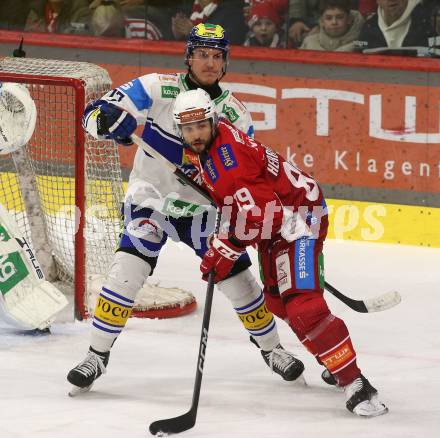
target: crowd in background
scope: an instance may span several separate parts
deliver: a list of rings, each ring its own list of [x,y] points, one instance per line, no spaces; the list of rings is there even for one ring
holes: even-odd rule
[[[332,51],[376,53],[393,53],[424,56],[437,53],[440,49],[440,0],[172,0],[0,0],[0,29],[129,38],[142,38],[150,40],[185,40],[193,26],[201,22],[220,24],[226,29],[231,43],[236,45]]]

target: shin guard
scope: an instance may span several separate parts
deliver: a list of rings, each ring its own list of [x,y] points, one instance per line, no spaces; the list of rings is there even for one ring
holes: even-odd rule
[[[118,336],[122,331],[131,313],[136,295],[144,283],[151,270],[149,264],[140,258],[130,254],[122,252],[117,252],[115,256],[108,275],[104,283],[100,294],[97,299],[92,325],[91,347],[100,352],[108,352]]]
[[[238,274],[223,281],[217,284],[219,288],[231,302],[243,326],[256,341],[262,350],[269,351],[276,347],[280,342],[276,324],[273,314],[268,309],[266,305],[265,298],[255,279],[248,269]]]
[[[356,354],[352,344],[348,330],[345,324],[342,320],[331,314],[325,301],[321,293],[309,293],[299,295],[287,303],[286,308],[291,326],[296,332],[304,333],[311,347],[311,352],[317,356],[318,361],[324,365],[332,374],[337,379],[339,386],[345,386],[359,376],[361,372],[356,363]]]

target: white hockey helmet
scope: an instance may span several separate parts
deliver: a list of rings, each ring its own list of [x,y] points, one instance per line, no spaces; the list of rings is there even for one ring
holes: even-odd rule
[[[211,99],[208,93],[199,87],[198,89],[182,92],[178,95],[175,101],[173,111],[173,118],[175,123],[180,131],[179,127],[184,124],[196,122],[204,120],[212,119],[212,126],[214,130],[217,126],[218,120],[218,116],[215,104]]]

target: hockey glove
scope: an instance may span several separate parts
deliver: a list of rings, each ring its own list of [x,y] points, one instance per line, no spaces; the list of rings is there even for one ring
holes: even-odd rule
[[[89,133],[95,137],[103,137],[106,139],[112,139],[124,145],[129,145],[133,144],[130,137],[137,127],[137,121],[131,114],[107,102],[101,101],[96,107],[96,101],[93,107],[88,107],[83,118],[83,126]]]
[[[200,267],[203,280],[207,281],[210,272],[215,270],[214,282],[216,283],[225,279],[230,272],[236,260],[244,253],[244,249],[235,245],[228,240],[215,237],[210,248],[204,255]]]

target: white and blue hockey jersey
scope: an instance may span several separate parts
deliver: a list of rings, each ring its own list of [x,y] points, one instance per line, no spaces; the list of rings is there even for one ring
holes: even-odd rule
[[[197,181],[200,177],[196,168],[186,159],[183,146],[173,121],[172,112],[175,98],[181,92],[189,89],[185,79],[185,74],[158,74],[154,73],[143,76],[114,89],[102,97],[96,104],[103,101],[109,102],[128,112],[135,117],[139,125],[144,125],[142,137],[145,141],[168,159],[179,166],[189,176]],[[207,205],[207,201],[190,187],[182,184],[159,162],[138,148],[135,158],[133,168],[130,175],[128,189],[126,195],[126,202],[144,207],[149,207],[161,212],[166,215],[175,217],[188,216],[201,213]],[[222,89],[221,95],[214,100],[220,115],[226,118],[238,128],[249,135],[253,135],[252,121],[249,113],[242,103],[228,90]],[[85,116],[85,127],[88,132],[95,136],[97,131],[96,118]]]

